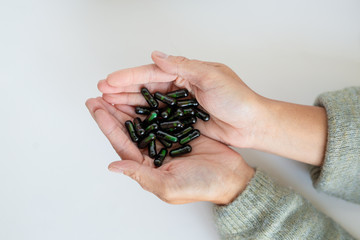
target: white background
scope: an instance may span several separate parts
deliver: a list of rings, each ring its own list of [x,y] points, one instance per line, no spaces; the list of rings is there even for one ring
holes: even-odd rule
[[[232,67],[252,89],[266,97],[303,104],[312,104],[317,95],[323,92],[360,84],[360,1],[341,0],[336,1],[210,1],[110,1],[0,1],[0,79],[1,83],[0,112],[0,239],[106,239],[145,239],[168,240],[199,239],[214,240],[218,238],[212,218],[211,203],[198,203],[183,205],[168,205],[144,190],[127,177],[108,172],[107,165],[112,161],[119,159],[85,108],[85,99],[99,95],[96,86],[98,80],[105,78],[107,74],[118,69],[151,63],[150,54],[153,50],[204,60],[222,62]],[[313,190],[306,165],[272,155],[250,150],[239,150],[248,162],[265,170],[272,176],[306,196],[313,204],[338,222],[353,235],[360,239],[360,206],[317,193]]]

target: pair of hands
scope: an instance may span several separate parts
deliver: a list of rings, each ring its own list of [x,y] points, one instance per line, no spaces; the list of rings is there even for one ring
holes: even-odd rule
[[[121,172],[137,181],[144,189],[153,193],[168,203],[179,204],[197,201],[208,201],[218,204],[229,204],[243,191],[254,174],[254,170],[242,159],[241,155],[231,149],[228,145],[236,147],[256,147],[259,142],[265,142],[264,137],[268,127],[268,119],[265,115],[269,107],[268,100],[252,91],[231,69],[222,64],[192,60],[182,57],[168,56],[160,52],[152,52],[152,58],[155,64],[120,70],[109,75],[107,79],[99,81],[98,88],[103,94],[102,98],[89,99],[86,104],[91,114],[122,160],[114,162],[109,165],[109,170],[116,172]],[[167,92],[186,87],[196,98],[202,107],[210,113],[211,117],[209,122],[197,121],[195,126],[203,134],[192,142],[193,151],[183,157],[178,157],[174,160],[167,156],[165,164],[158,168],[154,168],[152,160],[129,139],[123,123],[127,120],[131,120],[135,117],[134,106],[147,105],[140,92],[142,86],[146,87],[152,92]]]

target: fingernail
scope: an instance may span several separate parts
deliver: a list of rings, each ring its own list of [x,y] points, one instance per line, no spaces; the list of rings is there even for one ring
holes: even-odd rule
[[[108,167],[109,171],[117,173],[123,174],[123,170],[115,167],[109,167],[109,169]]]
[[[159,58],[164,59],[168,57],[168,55],[162,52],[158,51],[154,51],[154,53],[153,53],[155,57]]]

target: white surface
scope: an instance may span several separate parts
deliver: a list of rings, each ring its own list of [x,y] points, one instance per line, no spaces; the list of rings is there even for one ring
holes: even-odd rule
[[[95,85],[109,73],[118,69],[150,63],[150,52],[156,49],[167,53],[205,60],[222,62],[233,68],[252,89],[267,97],[304,104],[312,104],[316,96],[322,92],[360,84],[360,2],[355,0],[322,1],[229,1],[225,3],[203,1],[97,1],[0,1],[0,69],[1,93],[0,144],[0,239],[106,239],[155,239],[159,240],[208,239],[218,239],[212,220],[211,204],[199,203],[178,206],[165,204],[126,177],[107,172],[107,165],[118,157],[87,112],[84,103],[87,98],[99,95]],[[360,239],[360,207],[346,202],[317,193],[313,190],[305,165],[271,155],[249,150],[241,150],[245,158],[305,195],[317,207],[336,220],[356,237]]]

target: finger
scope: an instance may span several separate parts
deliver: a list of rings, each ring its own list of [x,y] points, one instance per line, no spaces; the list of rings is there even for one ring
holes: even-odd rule
[[[120,111],[132,117],[133,118],[137,117],[138,116],[135,112],[135,108],[131,106],[127,105],[117,104],[113,106],[116,108]]]
[[[98,89],[103,93],[109,93],[134,92],[140,92],[141,88],[144,87],[149,88],[147,89],[151,92],[159,91],[162,92],[166,92],[175,90],[173,85],[172,82],[159,82],[144,84],[137,84],[128,86],[120,87],[114,87],[108,84],[106,80],[100,80],[98,84]]]
[[[109,103],[114,104],[124,104],[134,106],[143,106],[148,105],[145,99],[141,93],[117,93],[115,94],[103,94],[103,99]]]
[[[149,64],[151,65],[146,65],[138,67],[120,70],[110,74],[106,80],[109,85],[115,87],[122,87],[129,86],[137,84],[145,84],[155,82],[170,82],[176,80],[176,75],[171,74],[163,72],[160,68],[153,64]]]

